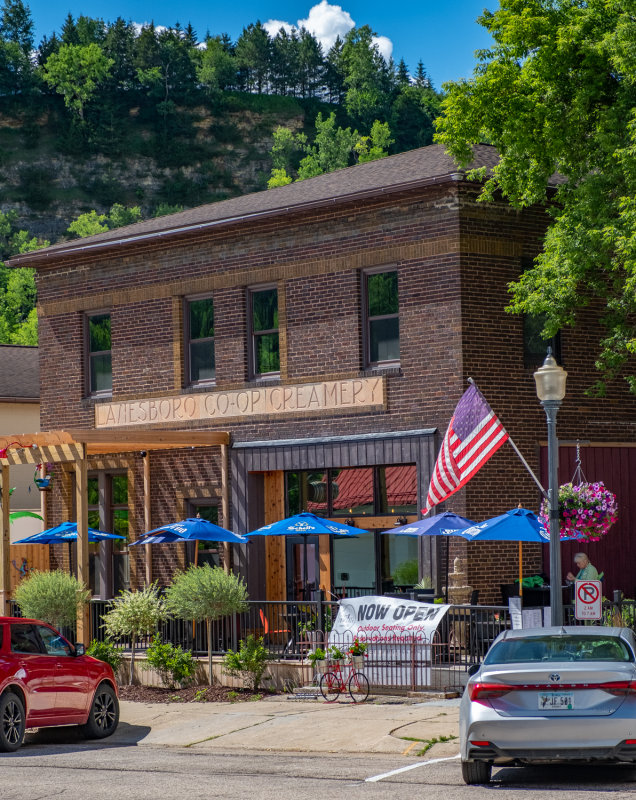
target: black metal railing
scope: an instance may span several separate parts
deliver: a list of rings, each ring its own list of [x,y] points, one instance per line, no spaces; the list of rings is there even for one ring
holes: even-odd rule
[[[397,689],[416,689],[459,690],[466,684],[468,666],[481,662],[488,649],[498,634],[512,626],[509,610],[505,606],[452,605],[430,640],[418,635],[388,638],[384,641],[369,642],[365,665],[372,686]],[[311,601],[248,601],[247,611],[213,621],[211,629],[213,655],[224,655],[229,649],[236,650],[241,640],[250,635],[262,637],[266,647],[275,658],[306,661],[308,651],[335,644],[349,648],[351,636],[338,639],[330,632],[338,611],[338,602],[318,599]],[[182,647],[200,656],[208,652],[208,633],[206,623],[180,620],[169,618],[162,623],[159,630],[162,640]],[[613,602],[605,601],[603,608],[603,618],[599,624],[636,627],[636,602],[618,597]],[[112,601],[96,600],[90,603],[91,638],[101,640],[105,638],[103,619]],[[586,624],[575,619],[574,606],[565,606],[564,619],[567,625]],[[149,635],[136,642],[136,647],[143,652],[150,644],[154,635]],[[124,649],[130,648],[132,642],[124,637],[117,644]],[[63,630],[64,635],[72,641],[76,638],[74,630]],[[20,616],[18,606],[12,600],[10,614]]]

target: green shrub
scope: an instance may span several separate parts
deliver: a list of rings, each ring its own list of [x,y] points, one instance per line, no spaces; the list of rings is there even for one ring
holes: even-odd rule
[[[262,637],[256,637],[251,634],[246,639],[240,641],[238,653],[229,649],[223,660],[223,672],[228,675],[243,678],[245,685],[255,693],[259,690],[270,655],[264,646]]]
[[[22,581],[16,589],[14,598],[23,616],[38,619],[58,627],[75,625],[77,618],[78,608],[89,601],[90,593],[74,576],[60,570],[45,572],[33,570],[26,579]]]
[[[121,650],[115,646],[113,642],[107,639],[103,641],[92,640],[87,650],[87,654],[108,664],[112,667],[114,673],[116,674],[123,660],[123,654]]]
[[[414,585],[418,579],[418,563],[417,559],[411,559],[400,563],[394,568],[392,577],[395,585]]]
[[[156,634],[151,645],[148,649],[146,660],[159,675],[164,685],[168,688],[182,687],[188,683],[195,673],[196,665],[191,652],[170,643],[163,643],[159,634]]]

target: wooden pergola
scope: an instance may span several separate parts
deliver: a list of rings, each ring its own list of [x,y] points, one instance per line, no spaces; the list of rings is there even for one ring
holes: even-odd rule
[[[143,451],[220,446],[222,451],[221,492],[223,520],[229,520],[228,461],[229,432],[219,431],[126,430],[117,431],[87,429],[83,430],[64,430],[0,436],[1,493],[2,513],[0,517],[0,615],[9,614],[10,590],[10,465],[72,463],[75,475],[75,499],[78,529],[77,548],[77,578],[88,587],[89,575],[87,469],[87,460],[94,456]],[[150,459],[144,457],[144,516],[145,530],[150,530]],[[78,617],[77,640],[87,645],[90,632],[88,607],[84,607],[82,614]],[[146,581],[151,581],[149,545],[146,549]]]

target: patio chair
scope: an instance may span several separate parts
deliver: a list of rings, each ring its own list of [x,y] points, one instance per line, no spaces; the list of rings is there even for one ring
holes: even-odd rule
[[[283,655],[292,649],[294,641],[292,631],[287,627],[275,629],[271,629],[269,621],[263,609],[259,607],[259,614],[263,628],[263,639],[265,644],[269,647],[276,647],[281,645],[285,640],[286,643],[283,649]]]

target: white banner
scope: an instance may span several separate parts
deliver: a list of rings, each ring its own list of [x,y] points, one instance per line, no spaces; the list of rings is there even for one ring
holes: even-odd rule
[[[379,596],[366,596],[354,598],[347,598],[340,601],[338,613],[332,630],[333,638],[341,640],[358,637],[367,642],[399,641],[403,636],[404,639],[419,638],[430,641],[434,633],[450,606],[443,604],[429,604],[416,601]]]

